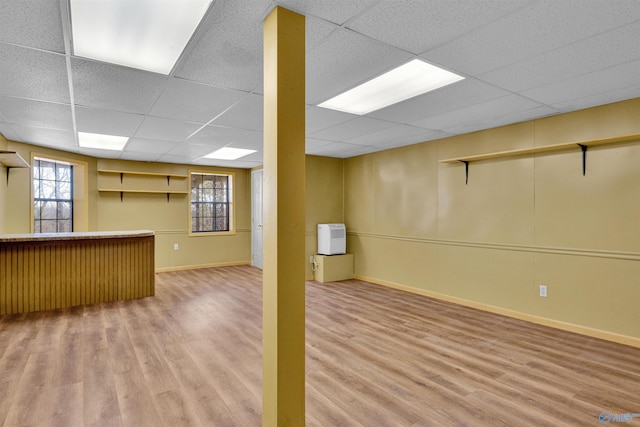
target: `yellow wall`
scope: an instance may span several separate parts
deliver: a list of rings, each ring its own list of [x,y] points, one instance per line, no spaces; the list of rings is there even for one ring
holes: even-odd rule
[[[190,198],[188,194],[171,194],[168,201],[166,194],[140,194],[124,193],[122,201],[119,193],[111,193],[99,192],[97,203],[97,218],[98,230],[119,230],[152,229],[156,235],[156,269],[171,269],[189,266],[202,266],[219,265],[249,262],[250,252],[250,175],[248,170],[155,163],[121,161],[101,159],[98,163],[98,170],[117,170],[188,175],[190,169],[207,172],[233,172],[235,177],[234,187],[235,191],[234,207],[235,211],[235,234],[227,235],[189,235]],[[130,188],[164,189],[167,185],[166,176],[157,177],[124,175],[123,185]],[[98,173],[99,188],[114,188],[113,180],[119,183],[120,179],[119,175],[110,175]],[[170,188],[187,191],[189,187],[189,180],[185,178],[170,178]],[[177,242],[178,250],[173,249]]]
[[[590,148],[587,155],[587,175],[582,177],[581,151],[484,161],[470,164],[469,184],[465,186],[464,165],[438,164],[438,159],[620,135],[640,132],[640,98],[628,101],[344,160],[345,221],[347,226],[349,251],[355,254],[356,274],[384,283],[400,285],[431,293],[629,337],[640,337],[640,142]],[[548,285],[548,298],[538,297],[539,284]]]
[[[231,169],[183,165],[99,159],[42,147],[9,141],[7,148],[18,151],[24,159],[29,159],[34,152],[42,155],[79,161],[87,164],[88,174],[88,231],[151,229],[156,233],[156,268],[163,270],[194,266],[217,265],[249,262],[251,242],[250,233],[250,170]],[[134,194],[124,193],[122,202],[119,193],[98,192],[98,188],[113,188],[121,185],[119,174],[99,174],[98,170],[118,170],[186,175],[190,169],[229,172],[235,172],[235,186],[236,234],[221,236],[188,236],[189,195],[171,195],[168,203],[165,194]],[[317,251],[316,227],[318,223],[343,222],[343,160],[316,156],[306,156],[306,260]],[[11,233],[29,233],[31,201],[30,188],[30,173],[28,169],[12,169],[9,186],[0,185],[0,232]],[[166,188],[166,177],[124,175],[123,184],[125,188]],[[172,189],[188,188],[188,180],[172,178],[170,184]],[[311,265],[306,262],[306,274],[308,278],[312,276]],[[179,251],[173,250],[174,243],[178,243]]]
[[[125,194],[121,202],[119,193],[98,192],[98,186],[112,187],[110,179],[115,178],[119,185],[119,175],[98,174],[97,169],[107,169],[158,173],[187,174],[194,166],[156,163],[135,162],[101,159],[9,141],[8,148],[16,151],[27,160],[34,153],[55,158],[62,158],[86,163],[88,171],[88,231],[151,229],[156,233],[156,269],[164,269],[240,263],[248,263],[250,255],[250,178],[248,170],[204,167],[197,166],[198,171],[229,171],[235,173],[235,184],[236,231],[235,235],[215,236],[188,236],[189,195],[172,195],[168,203],[165,194]],[[29,169],[13,169],[11,173],[9,185],[0,192],[0,201],[4,210],[4,218],[0,217],[0,230],[6,233],[29,233],[31,217],[31,175]],[[124,185],[140,185],[144,188],[149,185],[155,185],[154,179],[147,177],[137,179],[126,175]],[[166,185],[166,178],[159,176],[159,183]],[[179,251],[173,249],[174,243],[178,243]],[[187,189],[188,180],[184,179],[182,183]]]
[[[324,223],[344,223],[343,190],[343,168],[344,160],[333,158],[313,156],[306,156],[306,222],[305,226],[306,242],[306,267],[305,274],[308,278],[312,278],[313,274],[308,258],[317,252],[317,224]]]
[[[0,164],[0,227],[0,233],[5,233],[5,212],[7,204],[6,197],[8,184],[6,180],[6,169],[4,165]],[[0,135],[0,150],[6,150],[8,145],[7,141],[1,133]]]

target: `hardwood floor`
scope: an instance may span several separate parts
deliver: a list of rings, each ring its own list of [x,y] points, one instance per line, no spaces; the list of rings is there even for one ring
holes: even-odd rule
[[[523,322],[359,281],[323,284],[307,281],[307,426],[559,426],[599,425],[599,413],[640,413],[640,349],[629,347]],[[51,311],[0,317],[0,426],[175,426],[182,425],[221,426],[257,426],[261,425],[261,271],[251,267],[241,266],[157,274],[156,297]]]

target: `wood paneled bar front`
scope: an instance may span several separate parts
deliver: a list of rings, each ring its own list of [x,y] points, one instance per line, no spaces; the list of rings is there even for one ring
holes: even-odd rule
[[[0,234],[0,315],[40,311],[80,305],[153,296],[155,292],[154,232],[146,230],[133,231],[57,233],[45,234]]]

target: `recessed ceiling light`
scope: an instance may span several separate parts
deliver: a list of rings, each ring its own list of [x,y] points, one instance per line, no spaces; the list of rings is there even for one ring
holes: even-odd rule
[[[465,78],[463,77],[417,59],[415,59],[407,63],[326,101],[317,106],[360,115],[365,114],[456,82]]]
[[[141,0],[70,0],[74,55],[164,74],[169,74],[208,8],[212,0],[165,0],[161,1]]]
[[[116,136],[99,134],[80,132],[78,132],[79,143],[80,147],[87,148],[91,148],[107,150],[122,150],[129,139],[128,137]]]
[[[258,150],[244,149],[228,147],[223,147],[209,154],[204,156],[205,158],[212,159],[235,160],[248,155],[257,151]]]

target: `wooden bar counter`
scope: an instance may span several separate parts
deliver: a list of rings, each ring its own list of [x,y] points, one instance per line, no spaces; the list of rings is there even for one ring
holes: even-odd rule
[[[53,234],[0,234],[0,315],[48,310],[72,306],[152,296],[155,292],[154,232],[146,230],[134,231],[57,233]]]

